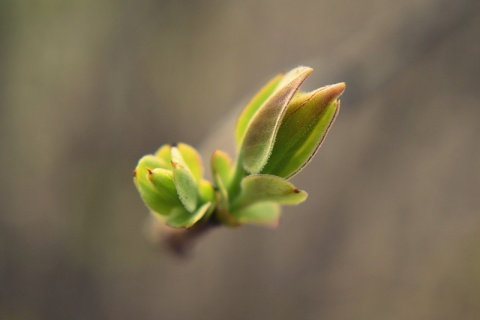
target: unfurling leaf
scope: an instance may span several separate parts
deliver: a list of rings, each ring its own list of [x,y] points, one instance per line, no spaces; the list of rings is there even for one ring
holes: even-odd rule
[[[252,99],[243,110],[237,121],[235,131],[235,140],[238,151],[241,145],[246,131],[248,126],[251,121],[253,116],[264,103],[274,92],[278,84],[284,76],[284,74],[279,74],[268,82]]]
[[[283,178],[271,175],[259,174],[255,174],[244,178],[241,183],[241,192],[239,196],[232,205],[231,211],[233,212],[240,208],[244,208],[254,203],[261,202],[274,202],[279,204],[290,205],[298,204],[306,200],[307,196],[306,192],[298,189],[292,184]]]
[[[188,145],[183,143],[179,143],[176,148],[177,148],[184,162],[190,171],[198,184],[203,175],[203,168],[201,156],[198,153],[194,148]],[[175,159],[172,160],[175,161]]]
[[[179,197],[184,206],[189,212],[193,212],[196,208],[198,199],[197,185],[195,180],[193,176],[190,171],[180,165],[180,164],[173,162],[174,167],[173,172],[173,177],[174,181],[177,191]]]
[[[240,158],[243,162],[243,166],[246,171],[253,174],[260,172],[267,162],[274,145],[276,135],[278,130],[284,113],[290,101],[295,93],[306,78],[313,70],[306,67],[299,67],[286,74],[276,88],[275,92],[266,100],[258,111],[254,115],[247,128],[242,144],[240,152]]]
[[[140,160],[134,173],[134,182],[140,194],[143,201],[154,211],[161,215],[168,215],[175,206],[182,205],[176,196],[176,192],[172,193],[166,188],[161,187],[154,184],[149,177],[154,169],[150,168],[158,168],[162,163],[156,156],[147,155]]]
[[[301,93],[293,99],[287,110],[280,126],[272,153],[266,165],[261,173],[277,175],[282,177],[289,178],[301,170],[313,157],[322,143],[338,112],[340,105],[337,99],[343,93],[345,86],[344,82],[338,84],[325,87],[309,93]]]

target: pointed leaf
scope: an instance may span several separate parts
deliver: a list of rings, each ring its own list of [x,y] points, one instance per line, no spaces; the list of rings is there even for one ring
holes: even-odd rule
[[[162,165],[161,168],[169,169],[171,170],[172,169],[171,160],[171,145],[164,145],[161,147],[156,151],[155,156],[161,159],[161,161]]]
[[[203,178],[198,186],[199,198],[199,203],[202,204],[209,202],[213,203],[212,204],[209,208],[206,214],[205,213],[206,218],[212,214],[216,207],[216,194],[213,186],[211,182],[207,180],[204,179]]]
[[[312,92],[295,97],[289,106],[282,121],[272,153],[266,166],[262,169],[262,173],[276,175],[287,178],[291,177],[302,169],[313,157],[322,143],[338,112],[339,108],[338,98],[343,92],[345,88],[345,83],[340,83],[335,85],[324,87]]]
[[[151,183],[146,184],[145,180],[138,179],[134,179],[135,186],[136,186],[145,205],[152,210],[161,215],[168,215],[171,211],[176,206],[167,200],[163,198],[161,194],[155,189]]]
[[[214,201],[215,197],[215,193],[212,185],[208,180],[202,179],[199,184],[198,186],[199,196],[202,203],[206,202],[210,202]]]
[[[171,147],[171,162],[174,169],[177,166],[179,166],[187,170],[191,173],[191,172],[185,160],[177,147]]]
[[[307,76],[312,72],[312,68],[303,67],[299,67],[287,73],[275,91],[256,113],[248,126],[241,148],[241,156],[243,160],[243,166],[245,170],[251,173],[256,173],[260,172],[267,162],[273,147],[276,135],[286,108],[291,99]]]
[[[140,159],[135,170],[137,170],[140,168],[144,168],[142,169],[148,168],[154,170],[152,169],[158,168],[162,168],[163,163],[164,163],[161,159],[153,155],[146,155]]]
[[[307,192],[298,189],[292,184],[286,180],[277,176],[260,174],[246,176],[241,183],[241,192],[239,196],[231,207],[232,212],[236,211],[240,208],[244,208],[256,202],[275,202],[279,204],[291,205],[300,203],[307,199]]]
[[[203,175],[203,166],[201,157],[195,148],[191,147],[192,146],[182,143],[177,144],[177,148],[183,159],[186,165],[193,175],[198,183]]]
[[[173,172],[170,170],[159,168],[151,170],[149,169],[147,172],[147,177],[154,186],[158,191],[159,193],[163,194],[165,198],[170,200],[180,206],[181,205],[173,179]]]
[[[227,153],[220,150],[215,150],[213,154],[211,159],[212,173],[215,184],[220,190],[222,196],[226,196],[226,190],[230,184],[232,171],[231,166],[231,160]]]
[[[156,187],[149,178],[150,172],[152,172],[152,168],[157,167],[160,161],[158,157],[151,155],[147,155],[140,160],[134,172],[134,182],[139,192],[142,199],[150,209],[162,215],[168,215],[173,208],[180,205],[179,201],[165,190]]]
[[[168,218],[167,223],[169,226],[177,228],[186,227],[186,228],[190,227],[201,219],[207,212],[212,204],[210,203],[206,203],[194,212],[192,214],[183,208],[179,208],[173,211],[170,218]]]
[[[235,129],[235,139],[237,150],[240,148],[243,139],[249,123],[254,115],[262,105],[271,95],[275,90],[278,84],[283,77],[283,74],[279,74],[268,82],[249,102],[242,112],[237,121]]]
[[[177,192],[180,199],[185,208],[190,212],[194,212],[197,206],[198,198],[197,185],[193,176],[190,171],[185,168],[176,162],[172,162],[174,167],[173,172],[173,177]],[[172,149],[172,155],[173,153],[173,147]]]
[[[235,216],[240,223],[244,223],[260,225],[274,227],[278,226],[280,215],[280,207],[278,204],[270,202],[260,202],[241,209],[231,214]]]

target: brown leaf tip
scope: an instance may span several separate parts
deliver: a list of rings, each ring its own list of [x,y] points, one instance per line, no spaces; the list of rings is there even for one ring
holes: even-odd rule
[[[293,191],[295,193],[300,193],[301,191],[300,190],[295,188]]]
[[[347,85],[343,82],[335,84],[326,87],[329,90],[332,97],[337,98],[341,96],[345,90],[346,86]]]
[[[134,170],[133,173],[133,177],[136,178],[137,172],[137,170]]]

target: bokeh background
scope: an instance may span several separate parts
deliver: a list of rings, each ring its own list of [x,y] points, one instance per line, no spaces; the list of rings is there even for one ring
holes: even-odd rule
[[[67,319],[479,319],[480,315],[480,2],[476,0],[371,0],[275,1],[101,0],[64,1],[0,0],[0,320]],[[178,260],[149,241],[148,213],[133,186],[131,174],[137,160],[166,142],[183,141],[202,148],[206,154],[233,134],[227,129],[242,105],[269,77],[299,65],[309,65],[316,70],[305,83],[305,90],[340,81],[348,82],[340,114],[318,156],[293,182],[311,194],[307,203],[286,210],[278,230],[249,227],[216,230],[200,241],[189,259]]]

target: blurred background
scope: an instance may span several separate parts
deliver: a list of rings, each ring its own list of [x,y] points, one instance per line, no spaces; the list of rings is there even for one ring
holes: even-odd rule
[[[242,1],[132,0],[35,1],[0,0],[0,319],[348,319],[480,319],[480,89],[480,2],[475,0],[405,0]],[[131,173],[138,159],[165,143],[181,141],[203,148],[206,155],[234,134],[228,128],[242,104],[273,75],[303,64],[316,69],[304,86],[306,90],[341,81],[348,82],[339,117],[316,158],[293,182],[311,196],[302,206],[285,208],[280,228],[274,230],[251,227],[214,230],[198,243],[191,258],[179,261],[147,240],[148,213],[133,185]]]

